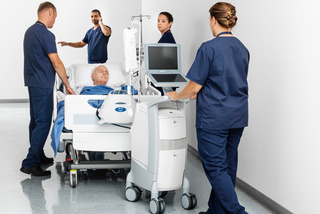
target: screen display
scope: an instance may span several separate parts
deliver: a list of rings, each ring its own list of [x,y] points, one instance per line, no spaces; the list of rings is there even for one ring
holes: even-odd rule
[[[177,47],[148,47],[148,56],[149,70],[174,70],[178,69],[178,58]]]
[[[156,81],[160,83],[161,82],[187,82],[187,81],[182,75],[178,74],[151,74]]]

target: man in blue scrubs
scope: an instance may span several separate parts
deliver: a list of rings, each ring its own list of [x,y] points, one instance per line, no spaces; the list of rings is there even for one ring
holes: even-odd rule
[[[38,10],[38,21],[30,27],[28,29],[25,34],[24,41],[24,78],[25,84],[28,88],[30,107],[30,114],[29,135],[30,147],[27,156],[23,161],[20,171],[27,174],[31,174],[35,176],[46,176],[52,173],[49,171],[44,171],[40,165],[53,162],[53,158],[47,158],[44,153],[43,148],[50,130],[53,108],[53,88],[55,80],[55,76],[56,72],[66,87],[66,91],[69,95],[74,93],[69,84],[67,78],[65,68],[58,55],[57,52],[54,34],[47,29],[53,27],[57,14],[55,6],[49,2],[45,2],[40,4]]]
[[[111,35],[111,29],[110,27],[103,24],[100,11],[96,9],[91,12],[91,20],[94,25],[94,27],[88,30],[83,40],[79,42],[74,42],[76,43],[62,41],[57,43],[62,45],[62,47],[64,46],[68,46],[77,48],[81,48],[87,45],[88,43],[88,63],[92,64],[97,63],[105,63],[108,59],[107,44],[108,46],[109,39]]]

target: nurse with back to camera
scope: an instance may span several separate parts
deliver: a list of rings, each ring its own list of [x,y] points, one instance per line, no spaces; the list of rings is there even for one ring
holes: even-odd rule
[[[204,170],[210,183],[212,188],[208,204],[209,207],[207,212],[201,212],[198,214],[228,214],[242,214],[247,213],[244,207],[240,205],[235,190],[236,175],[238,158],[237,151],[241,136],[244,129],[248,124],[248,87],[247,78],[249,59],[249,53],[246,47],[231,33],[231,29],[236,25],[237,21],[236,11],[234,6],[228,3],[218,2],[210,8],[210,25],[212,33],[215,38],[202,44],[197,53],[196,58],[187,75],[190,80],[188,84],[180,93],[174,92],[166,93],[171,100],[192,99],[197,99],[196,106],[196,127],[198,143],[198,150],[203,164]]]

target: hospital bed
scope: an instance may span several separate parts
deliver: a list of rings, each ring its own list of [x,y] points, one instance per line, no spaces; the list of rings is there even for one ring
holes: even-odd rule
[[[131,124],[123,124],[121,125],[106,123],[100,125],[98,122],[99,120],[96,114],[97,110],[87,103],[91,100],[104,100],[108,95],[70,95],[64,96],[64,89],[59,78],[56,78],[54,97],[56,103],[53,118],[57,118],[57,105],[59,101],[64,100],[64,129],[67,129],[61,133],[59,143],[56,147],[57,152],[66,152],[66,166],[68,171],[70,171],[70,183],[73,188],[77,186],[78,173],[85,174],[88,169],[127,169],[131,167],[131,141],[130,132]],[[92,86],[91,71],[97,65],[87,64],[74,64],[66,69],[70,85],[77,94],[79,94],[81,90],[84,86]],[[109,79],[107,86],[117,89],[122,85],[129,83],[129,74],[126,74],[121,63],[107,63],[105,64],[109,71]],[[133,95],[133,99],[137,102],[145,102],[160,97],[160,92],[151,86],[146,85],[138,95]],[[93,160],[89,154],[101,152],[105,155],[109,154],[108,159]],[[110,156],[116,158],[110,160]]]

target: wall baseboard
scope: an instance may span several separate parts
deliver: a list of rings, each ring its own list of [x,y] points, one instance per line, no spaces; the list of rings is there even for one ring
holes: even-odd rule
[[[0,103],[29,103],[29,99],[0,99]]]
[[[244,192],[251,197],[251,198],[259,203],[267,209],[276,214],[294,214],[288,210],[262,193],[243,181],[241,179],[237,178],[236,183],[236,187],[240,189],[240,190]],[[188,151],[194,156],[200,160],[201,160],[198,151],[194,148],[192,146],[188,145]]]

